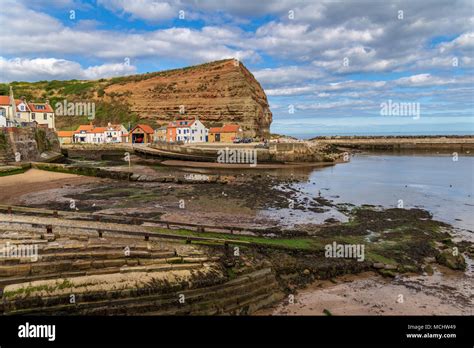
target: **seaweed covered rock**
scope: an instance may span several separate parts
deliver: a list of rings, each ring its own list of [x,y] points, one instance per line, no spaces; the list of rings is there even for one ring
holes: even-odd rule
[[[438,263],[447,267],[454,270],[466,270],[466,262],[462,254],[459,253],[452,249],[446,249],[442,251],[437,255],[436,260]]]

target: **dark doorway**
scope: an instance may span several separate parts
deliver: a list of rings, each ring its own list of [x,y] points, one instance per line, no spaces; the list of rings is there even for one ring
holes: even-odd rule
[[[141,133],[136,133],[138,134],[132,134],[132,143],[144,143],[144,137],[145,135]]]

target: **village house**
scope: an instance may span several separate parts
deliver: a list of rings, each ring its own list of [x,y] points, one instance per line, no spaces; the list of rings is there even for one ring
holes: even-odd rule
[[[109,123],[106,127],[96,127],[92,124],[86,125],[80,125],[77,130],[72,132],[73,134],[71,142],[76,143],[90,143],[94,144],[107,143],[117,143],[128,142],[128,132],[124,126],[120,124],[113,124]],[[65,131],[59,131],[57,133],[61,143],[67,144],[69,141],[70,133]]]
[[[0,96],[0,126],[7,126],[11,127],[18,126],[25,126],[33,124],[48,128],[55,129],[55,114],[53,109],[49,104],[47,99],[45,103],[27,102],[25,97],[18,99],[14,99],[12,88],[10,88],[10,96]]]
[[[243,132],[240,126],[236,124],[228,124],[221,127],[211,127],[209,131],[209,142],[233,142],[237,138],[241,138]]]
[[[204,142],[208,142],[208,130],[201,121],[196,119],[192,120],[180,120],[174,121],[169,123],[167,130],[166,141],[171,142],[195,143]]]
[[[76,131],[75,138],[75,142],[79,142],[95,144],[105,143],[105,134],[106,128],[104,127],[92,127],[92,129],[87,130],[83,129],[79,131]]]
[[[5,115],[5,119],[6,126],[14,126],[21,125],[21,123],[31,123],[30,115],[30,111],[26,102],[22,100],[16,99],[12,99],[11,96],[0,96],[0,114]]]
[[[154,135],[154,131],[150,126],[143,124],[137,124],[129,133],[129,141],[133,144],[143,144],[152,143],[153,141]]]
[[[36,122],[41,125],[47,125],[47,127],[51,129],[55,129],[55,114],[53,108],[49,105],[49,101],[47,99],[45,103],[28,103],[28,107],[30,111],[30,115],[31,121]]]
[[[124,126],[120,124],[113,125],[109,122],[108,124],[105,131],[105,142],[108,143],[117,143],[128,142],[128,132]]]
[[[155,130],[155,133],[154,138],[155,142],[164,142],[166,141],[167,133],[167,127],[165,126],[163,126]]]
[[[8,112],[9,108],[8,107],[10,103],[10,98],[6,96],[2,95],[0,95],[0,127],[5,127],[7,126]]]
[[[74,142],[74,137],[75,131],[57,131],[56,134],[57,132],[58,139],[61,145],[66,144],[64,145],[70,144]]]

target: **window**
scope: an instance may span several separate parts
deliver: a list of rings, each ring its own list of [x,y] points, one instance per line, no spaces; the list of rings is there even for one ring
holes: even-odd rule
[[[44,113],[43,116],[44,116],[44,120],[47,120],[47,113]]]
[[[34,121],[35,119],[35,113],[32,113],[31,116]]]

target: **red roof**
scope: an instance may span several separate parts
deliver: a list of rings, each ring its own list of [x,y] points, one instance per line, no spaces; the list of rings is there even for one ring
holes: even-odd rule
[[[25,103],[28,109],[24,111],[41,112],[46,112],[53,113],[54,111],[50,105],[45,103]],[[10,102],[10,97],[1,95],[0,98],[0,105],[11,105]],[[24,101],[20,99],[15,99],[15,105],[17,106]],[[44,106],[44,109],[38,109],[38,106],[42,106],[40,105]],[[21,111],[18,109],[17,107],[17,111]]]
[[[122,129],[122,125],[120,124],[111,124],[106,127],[108,131],[109,130],[112,129],[116,131],[121,131]]]
[[[240,130],[240,126],[235,124],[227,124],[229,125],[225,125],[222,127],[214,127],[210,128],[210,133],[230,133],[239,132]]]
[[[59,137],[72,137],[74,135],[75,131],[57,131],[58,138]]]
[[[222,132],[238,132],[240,130],[240,126],[238,125],[231,124],[227,125],[224,125],[222,128]]]
[[[154,131],[150,126],[143,124],[139,124],[137,125],[133,128],[132,132],[137,128],[141,128],[145,133],[149,134],[153,134],[154,132]]]
[[[43,103],[28,103],[28,105],[31,111],[34,112],[45,112],[52,113],[54,112],[52,108],[49,104]],[[44,108],[45,109],[38,108],[39,106],[43,106]]]
[[[77,128],[76,133],[78,133],[82,131],[86,131],[87,132],[91,131],[94,127],[94,126],[90,124],[91,125],[81,125]]]
[[[108,129],[105,127],[96,127],[91,130],[87,132],[89,133],[103,133]]]
[[[0,105],[10,105],[10,98],[9,96],[5,96],[1,95],[0,98]]]

